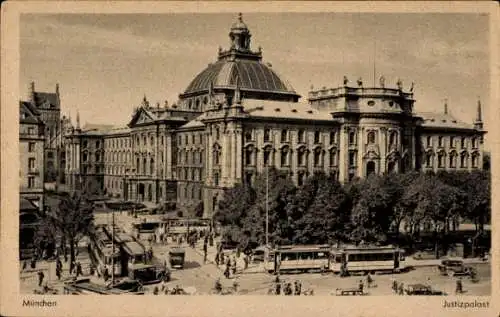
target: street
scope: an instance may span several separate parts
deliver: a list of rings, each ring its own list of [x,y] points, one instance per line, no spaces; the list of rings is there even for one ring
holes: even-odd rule
[[[216,247],[209,247],[207,263],[203,263],[202,241],[198,241],[195,249],[183,244],[182,246],[185,250],[185,264],[184,269],[172,269],[172,280],[165,285],[170,289],[177,286],[184,288],[196,288],[196,294],[210,294],[217,279],[221,281],[223,288],[227,289],[232,287],[235,278],[226,279],[223,275],[223,266],[217,267],[213,262],[213,254]],[[395,274],[373,275],[373,287],[364,289],[370,295],[393,295],[392,286],[393,278],[404,285],[415,284],[422,284],[429,285],[435,290],[443,291],[450,296],[455,294],[456,278],[440,275],[436,266],[415,267],[416,268],[405,273]],[[303,274],[284,274],[280,276],[280,281],[293,283],[298,279],[302,284],[302,290],[312,289],[315,295],[328,295],[334,293],[336,288],[357,288],[360,280],[367,281],[365,276],[353,276],[342,278],[332,273],[305,273]],[[49,286],[61,291],[65,280],[69,278],[68,264],[63,262],[63,277],[59,282],[55,275],[55,261],[39,261],[35,270],[29,268],[21,274],[21,293],[32,293],[38,283],[37,270],[43,270]],[[265,295],[274,284],[275,276],[270,274],[252,270],[252,264],[248,270],[243,270],[242,261],[238,261],[238,268],[237,279],[239,286],[238,294]],[[472,264],[477,270],[480,279],[478,283],[472,283],[469,278],[463,277],[464,295],[474,295],[478,296],[491,295],[491,268],[490,263]],[[125,213],[115,212],[115,224],[128,231],[133,222],[141,221],[142,218],[134,218]],[[161,260],[166,260],[169,250],[174,247],[178,247],[177,243],[170,242],[166,244],[153,243],[153,253]],[[82,244],[76,260],[83,264],[84,277],[88,271],[89,258],[85,247]],[[95,213],[95,224],[111,223],[111,213]],[[152,294],[155,287],[161,288],[161,284],[145,285],[145,294]],[[149,245],[149,241],[142,241],[144,245]],[[94,276],[90,279],[97,280]]]

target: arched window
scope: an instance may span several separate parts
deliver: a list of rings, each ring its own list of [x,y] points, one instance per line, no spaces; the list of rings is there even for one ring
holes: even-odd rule
[[[250,131],[246,131],[248,132],[245,132],[245,141],[247,142],[251,142],[252,140],[252,133]]]
[[[314,134],[314,143],[316,144],[320,143],[320,139],[321,135],[319,131],[315,131]]]
[[[266,129],[268,128],[264,129],[264,142],[270,142],[270,129]]]
[[[144,175],[146,175],[146,166],[147,162],[146,158],[143,158],[142,173]]]
[[[444,163],[445,155],[443,153],[439,153],[441,154],[438,154],[438,166],[439,168],[443,168],[444,167]]]
[[[356,133],[354,131],[350,131],[352,132],[349,132],[349,144],[351,145],[355,145],[356,143]]]
[[[272,149],[268,148],[267,147],[264,151],[264,164],[265,166],[270,165],[272,164],[271,157],[271,155]]]
[[[321,148],[320,150],[319,148],[314,151],[314,166],[317,167],[321,165]]]
[[[199,109],[200,101],[201,100],[197,99],[195,105],[195,110],[198,110]]]
[[[389,135],[389,146],[397,145],[397,132],[395,131],[391,131]]]
[[[472,148],[475,148],[473,149],[477,148],[477,139],[476,138],[472,138]]]
[[[253,149],[249,147],[245,151],[245,164],[248,165],[252,165],[253,161],[252,159],[253,155]]]
[[[473,153],[472,160],[472,168],[477,168],[478,166],[478,158],[479,156],[476,152],[474,155]],[[473,141],[474,143],[474,138]]]
[[[329,164],[331,167],[336,166],[336,156],[337,154],[335,150],[333,149],[331,150],[330,151],[329,160]]]
[[[337,143],[336,142],[336,133],[335,131],[331,131],[330,134],[330,145],[333,144]]]
[[[452,152],[449,156],[449,166],[450,168],[454,168],[456,165],[456,157]]]
[[[282,167],[289,165],[288,162],[288,148],[286,147],[281,150],[281,157],[280,162]]]
[[[463,137],[461,139],[461,147],[462,149],[466,148],[466,139],[467,138]]]
[[[441,147],[443,146],[443,138],[444,137],[440,136],[438,138],[438,146]]]
[[[427,142],[427,147],[431,147],[432,145],[432,138],[431,136],[427,136],[427,139],[426,144]]]
[[[433,164],[431,163],[433,162],[432,158],[432,154],[428,153],[426,155],[426,167],[432,167]]]
[[[455,147],[455,140],[453,136],[450,136],[450,146],[451,148]]]
[[[467,157],[466,153],[462,153],[460,156],[460,167],[462,168],[466,168],[467,166]]]
[[[287,142],[288,136],[288,131],[286,130],[282,130],[281,133],[281,142]]]
[[[298,133],[298,142],[301,143],[305,143],[305,134],[304,130],[299,130]]]
[[[375,136],[375,131],[369,131],[367,136],[367,140],[368,144],[375,144],[376,140],[375,142],[376,134]]]
[[[152,157],[150,160],[150,174],[153,175],[154,175],[154,160]]]
[[[217,127],[215,130],[215,136],[216,140],[218,140],[220,136],[219,131],[219,130]]]

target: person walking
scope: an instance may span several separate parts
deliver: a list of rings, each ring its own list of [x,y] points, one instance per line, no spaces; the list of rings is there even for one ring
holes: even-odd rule
[[[458,278],[456,281],[456,289],[455,293],[458,294],[462,294],[463,292],[463,286],[461,278]]]
[[[40,270],[38,273],[38,286],[41,287],[43,282],[44,276],[45,276],[43,272],[43,271]]]
[[[372,287],[372,284],[373,280],[369,272],[367,275],[367,287],[370,288]]]
[[[62,279],[61,278],[61,269],[60,267],[56,267],[56,275],[58,280]]]
[[[76,265],[76,276],[78,279],[78,276],[83,275],[82,267],[80,262],[77,262]]]

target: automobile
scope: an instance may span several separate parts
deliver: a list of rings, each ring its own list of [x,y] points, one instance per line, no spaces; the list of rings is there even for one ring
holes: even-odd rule
[[[143,292],[144,288],[141,282],[137,280],[127,279],[123,279],[118,281],[113,284],[108,284],[107,287],[111,294],[117,294],[136,293]]]
[[[471,274],[472,268],[464,265],[463,261],[461,260],[450,259],[446,259],[441,261],[441,263],[438,267],[439,270],[441,275],[447,275],[451,277],[456,275],[467,276]]]
[[[169,251],[169,258],[170,266],[173,268],[177,268],[182,269],[184,268],[185,256],[185,250],[180,248],[175,248]]]
[[[439,295],[447,295],[442,291],[432,289],[432,287],[428,285],[420,284],[410,284],[406,286],[404,290],[406,295],[422,295],[426,296]]]

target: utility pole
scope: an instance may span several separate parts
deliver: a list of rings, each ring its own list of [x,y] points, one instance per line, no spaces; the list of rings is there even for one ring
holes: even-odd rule
[[[111,285],[114,285],[114,264],[115,252],[114,239],[115,225],[115,221],[114,212],[115,211],[111,210],[112,214],[112,246],[111,267]]]
[[[268,234],[269,236],[269,204],[268,200],[269,190],[269,175],[268,168],[267,164],[265,165],[266,171],[266,226],[265,231],[266,247],[269,246],[269,239]]]

